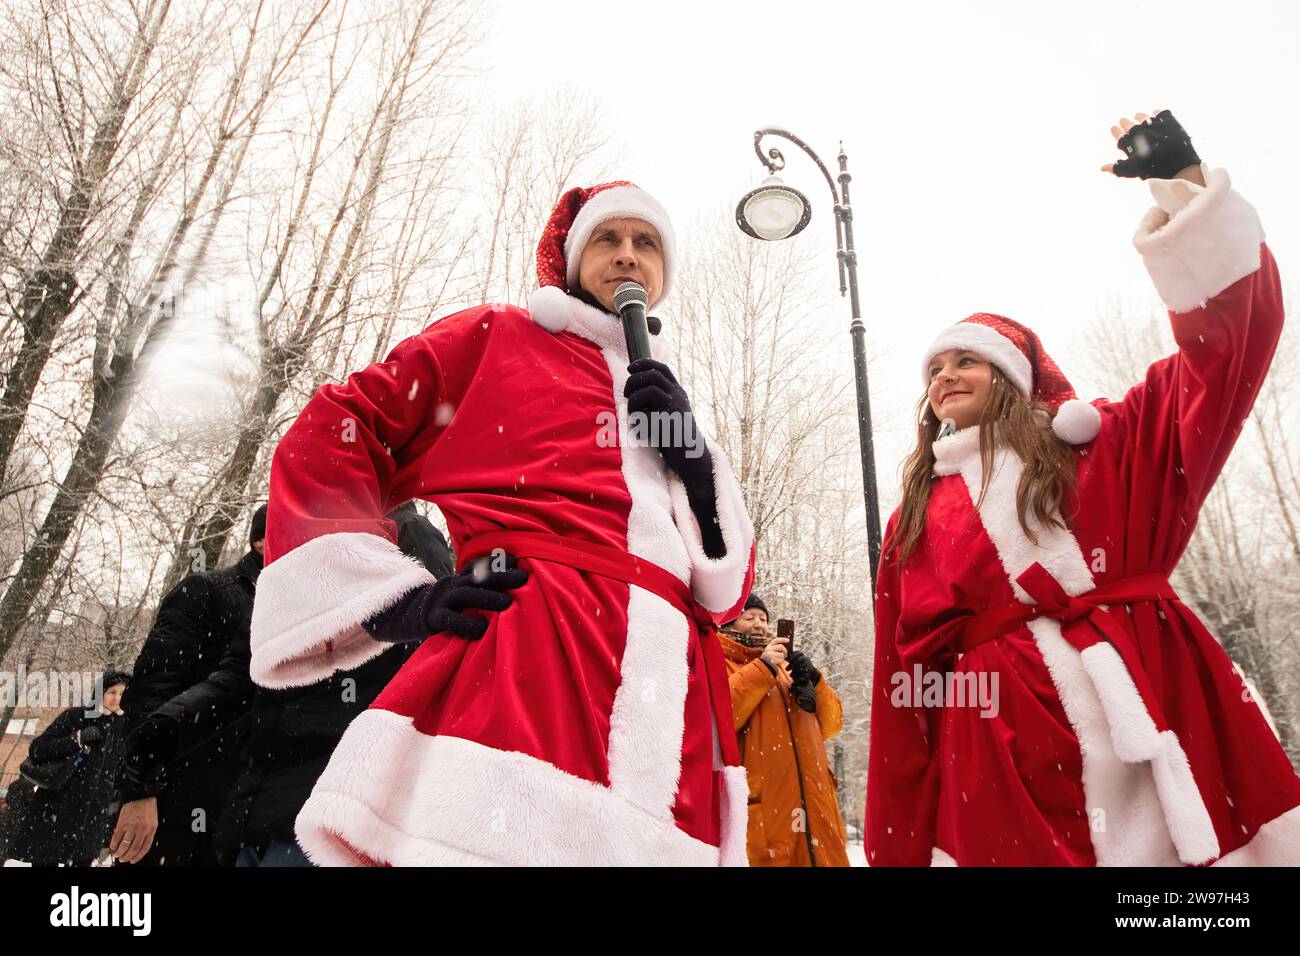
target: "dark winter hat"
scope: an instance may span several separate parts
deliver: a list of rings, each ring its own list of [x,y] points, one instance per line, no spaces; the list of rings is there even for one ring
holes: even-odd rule
[[[129,672],[121,671],[105,671],[102,675],[102,687],[106,689],[119,684],[124,685],[129,685],[132,676]]]
[[[1042,400],[1054,413],[1052,428],[1059,438],[1071,444],[1087,443],[1096,437],[1100,428],[1100,413],[1094,406],[1077,398],[1071,384],[1043,347],[1036,333],[1022,324],[1004,316],[977,312],[941,332],[926,351],[922,365],[923,382],[930,383],[929,364],[936,354],[954,349],[964,349],[975,353],[998,368],[1023,396]]]
[[[249,542],[250,546],[260,540],[265,539],[266,532],[267,504],[263,504],[253,514],[249,535]]]

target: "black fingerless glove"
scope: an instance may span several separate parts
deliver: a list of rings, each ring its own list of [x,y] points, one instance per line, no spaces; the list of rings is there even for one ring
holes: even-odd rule
[[[391,643],[422,641],[434,634],[447,632],[465,639],[475,640],[485,636],[489,621],[481,617],[471,617],[459,612],[467,610],[502,612],[513,603],[513,597],[503,592],[521,587],[528,579],[529,573],[517,567],[513,558],[506,557],[507,570],[491,570],[488,557],[480,559],[465,572],[440,579],[406,594],[394,605],[363,622],[363,627],[375,640]]]
[[[1170,111],[1164,110],[1152,118],[1134,126],[1118,140],[1118,146],[1128,157],[1113,164],[1113,172],[1117,177],[1148,179],[1172,179],[1187,166],[1198,165],[1201,161],[1186,132]]]

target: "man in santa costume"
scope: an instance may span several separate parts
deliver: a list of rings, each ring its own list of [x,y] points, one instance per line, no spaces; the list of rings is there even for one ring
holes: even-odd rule
[[[394,641],[417,640],[421,646],[373,704],[351,724],[296,822],[297,839],[318,864],[744,865],[747,789],[732,733],[726,674],[714,628],[738,615],[753,579],[753,530],[732,473],[717,445],[610,440],[612,420],[621,434],[644,434],[628,416],[690,417],[690,400],[665,365],[646,359],[630,364],[612,293],[625,280],[642,284],[652,307],[669,292],[678,266],[672,223],[657,200],[628,182],[567,191],[548,222],[537,253],[540,288],[523,308],[495,303],[453,314],[398,345],[387,359],[317,392],[278,446],[272,466],[266,559],[252,621],[252,676],[265,687],[297,686],[358,666]],[[439,581],[399,551],[384,513],[411,497],[436,503],[447,521],[462,573]],[[651,347],[665,353],[661,330]]]
[[[941,332],[922,359],[927,389],[918,406],[918,444],[905,469],[903,504],[891,519],[878,580],[866,840],[870,865],[1300,865],[1300,781],[1228,656],[1167,581],[1259,392],[1276,348],[1284,317],[1278,274],[1255,209],[1232,188],[1226,171],[1204,169],[1182,126],[1166,111],[1121,122],[1112,131],[1127,157],[1104,170],[1149,180],[1156,200],[1133,239],[1169,312],[1178,351],[1157,361],[1121,401],[1081,403],[1032,330],[1006,317],[978,313]],[[992,708],[971,689],[991,686],[999,692]]]

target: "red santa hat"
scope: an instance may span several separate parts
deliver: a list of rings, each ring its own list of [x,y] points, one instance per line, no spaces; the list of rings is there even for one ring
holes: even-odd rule
[[[955,349],[971,351],[997,367],[1012,385],[1026,397],[1042,400],[1054,413],[1052,427],[1055,434],[1069,444],[1083,444],[1094,439],[1100,430],[1100,413],[1094,406],[1078,399],[1070,383],[1043,347],[1037,335],[1027,327],[1009,318],[987,313],[976,313],[942,331],[926,350],[922,368],[923,380],[928,383],[931,360],[940,353]]]
[[[662,241],[664,264],[662,297],[669,294],[676,271],[676,255],[675,236],[669,216],[663,206],[651,195],[630,182],[617,181],[589,187],[574,187],[561,197],[547,223],[537,249],[537,268],[539,283],[542,287],[554,286],[567,293],[577,287],[580,256],[592,234],[599,225],[611,219],[626,218],[644,220],[656,228]]]

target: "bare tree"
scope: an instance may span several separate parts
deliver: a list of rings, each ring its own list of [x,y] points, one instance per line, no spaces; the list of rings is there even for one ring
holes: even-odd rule
[[[365,49],[343,49],[343,12],[323,64],[330,82],[305,99],[314,120],[307,157],[291,176],[293,187],[276,195],[282,231],[263,235],[261,249],[250,249],[250,260],[271,263],[259,281],[254,317],[258,355],[249,398],[237,414],[234,439],[182,531],[185,544],[166,580],[175,583],[196,559],[206,566],[217,564],[235,522],[251,505],[250,482],[259,461],[267,462],[280,430],[275,411],[294,381],[310,371],[313,384],[334,376],[355,350],[344,341],[363,342],[375,357],[398,327],[410,328],[401,316],[424,316],[437,307],[460,252],[444,258],[449,239],[444,217],[451,190],[449,172],[463,119],[449,79],[458,74],[473,35],[473,18],[456,6],[428,0],[412,12],[398,11],[386,21],[367,25],[377,41],[375,68],[383,78],[372,101],[347,116],[344,102],[366,78]],[[343,147],[352,150],[336,186],[324,175]]]
[[[735,466],[760,543],[768,526],[798,503],[796,491],[822,467],[821,454],[844,455],[857,446],[852,432],[841,433],[833,446],[811,454],[824,429],[831,427],[845,407],[851,383],[835,375],[826,365],[825,356],[835,354],[834,346],[810,321],[818,309],[807,251],[797,243],[772,244],[735,238],[727,216],[719,213],[713,225],[691,238],[692,258],[683,265],[675,319],[668,330],[675,345],[675,368],[695,385],[692,392],[708,407],[715,429]]]
[[[483,224],[475,237],[476,265],[466,288],[466,295],[480,302],[499,301],[523,304],[535,286],[535,249],[544,226],[559,197],[568,188],[607,179],[618,160],[601,106],[565,89],[543,100],[528,100],[498,114],[485,131],[482,151],[486,158],[485,178],[490,182]]]
[[[52,164],[58,171],[41,196],[49,199],[55,219],[52,230],[44,220],[33,221],[21,239],[9,238],[6,251],[15,256],[5,267],[20,277],[15,294],[7,296],[13,321],[21,330],[22,342],[6,367],[4,392],[0,399],[0,478],[4,475],[54,338],[83,293],[78,274],[87,229],[106,203],[106,181],[126,137],[127,117],[141,92],[170,9],[170,0],[155,0],[133,10],[135,23],[127,23],[118,44],[97,46],[95,57],[77,37],[80,32],[101,36],[114,17],[96,23],[80,5],[50,2],[42,3],[37,23],[10,24],[22,38],[21,54],[4,76],[26,100],[36,124],[51,131],[43,144],[50,153],[28,158],[33,165]],[[90,80],[93,69],[107,79],[107,95],[99,98]]]
[[[332,55],[329,72],[333,80],[313,114],[318,117],[309,158],[293,177],[299,187],[258,296],[258,314],[282,344],[261,349],[252,402],[240,416],[239,433],[224,467],[206,487],[182,535],[185,545],[166,581],[175,582],[197,558],[203,564],[217,561],[237,514],[248,511],[264,484],[249,486],[253,475],[264,474],[276,440],[294,411],[276,418],[274,414],[296,378],[332,379],[363,361],[378,361],[395,342],[436,320],[440,305],[452,297],[523,302],[534,284],[533,259],[536,240],[558,194],[580,176],[601,177],[607,159],[598,108],[567,93],[556,94],[542,108],[531,102],[492,122],[484,133],[492,185],[483,222],[456,235],[449,226],[448,205],[464,199],[465,188],[457,184],[452,170],[468,157],[456,149],[466,120],[446,79],[458,69],[471,35],[465,22],[441,20],[422,37],[405,28],[396,35],[421,39],[425,47],[393,62],[391,69],[417,72],[413,64],[423,59],[419,89],[411,93],[394,83],[371,107],[370,121],[349,139],[360,144],[342,193],[332,199],[336,215],[325,230],[325,243],[310,245],[311,280],[296,289],[283,282],[314,204],[321,205],[317,182],[332,133],[328,124],[351,72]],[[341,238],[336,228],[359,196],[373,193],[389,185],[387,203],[399,211],[389,220],[353,221],[360,242]],[[422,130],[405,152],[380,139],[380,132],[396,129]],[[326,268],[331,268],[339,307],[329,313],[333,299],[312,300]],[[385,151],[386,165],[377,165],[364,149],[373,142]],[[331,336],[315,351],[293,352],[293,341],[321,345],[322,334]],[[262,331],[258,340],[271,341],[271,331]],[[365,161],[368,179],[357,178]],[[349,258],[331,261],[343,249]]]
[[[130,409],[140,371],[163,340],[176,315],[177,291],[193,280],[200,269],[270,95],[324,11],[319,7],[300,28],[288,31],[288,42],[276,44],[267,70],[261,75],[261,89],[246,100],[250,58],[258,43],[263,3],[256,3],[244,32],[244,42],[231,62],[182,55],[194,35],[174,36],[171,50],[187,69],[179,76],[163,75],[169,89],[180,88],[185,94],[175,99],[159,152],[172,162],[155,161],[136,189],[131,214],[121,235],[113,242],[104,293],[96,308],[89,416],[33,546],[25,554],[0,603],[0,656],[6,651],[24,622],[102,473],[103,466]],[[162,241],[143,256],[146,267],[140,270],[137,253],[142,224],[164,197],[160,193],[171,169],[182,174],[192,162],[200,171],[191,182],[180,176]],[[182,122],[191,107],[188,97],[206,78],[201,71],[226,68],[226,75],[215,109],[189,125]],[[186,245],[195,223],[206,220],[193,245]],[[209,25],[200,17],[191,29],[206,30]],[[165,40],[152,48],[168,50]]]

